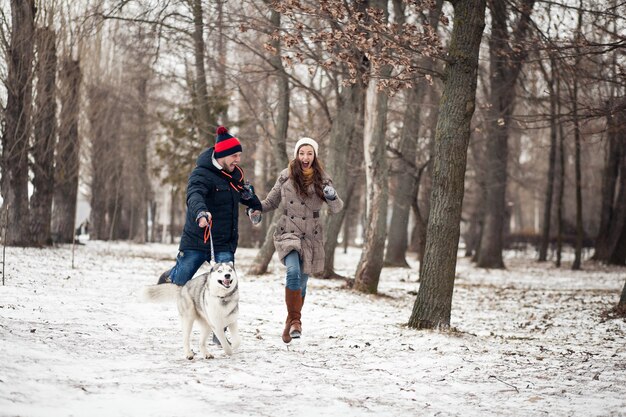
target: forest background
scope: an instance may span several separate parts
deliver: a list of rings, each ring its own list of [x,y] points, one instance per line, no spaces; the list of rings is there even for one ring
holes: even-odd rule
[[[243,142],[243,169],[262,199],[288,162],[295,140],[306,135],[320,142],[320,157],[347,205],[340,215],[324,217],[326,265],[322,278],[335,278],[334,255],[339,245],[361,247],[360,261],[347,283],[357,291],[376,294],[383,266],[408,267],[407,256],[419,259],[420,287],[408,325],[417,328],[448,328],[458,250],[461,246],[478,268],[504,269],[504,249],[535,247],[538,262],[550,261],[563,268],[594,268],[600,263],[626,265],[626,149],[625,4],[615,1],[462,0],[388,1],[223,1],[177,0],[130,1],[0,0],[0,79],[2,239],[6,246],[46,246],[73,242],[78,226],[94,240],[131,240],[135,242],[173,242],[179,237],[184,220],[186,179],[202,149],[213,145],[216,126],[224,125]],[[276,218],[269,214],[257,229],[240,213],[240,247],[259,248],[249,273],[264,274],[273,254],[271,236]],[[613,315],[625,313],[626,284],[620,298],[616,293]],[[572,262],[562,263],[563,245],[571,245],[575,254]]]

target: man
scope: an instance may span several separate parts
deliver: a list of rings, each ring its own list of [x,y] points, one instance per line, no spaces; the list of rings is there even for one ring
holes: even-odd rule
[[[234,262],[234,256],[238,242],[238,214],[239,202],[255,210],[261,210],[261,204],[253,189],[244,179],[243,170],[238,166],[241,159],[242,147],[240,141],[228,133],[226,127],[220,126],[217,130],[216,144],[202,153],[199,157],[195,167],[188,179],[186,220],[179,246],[179,250],[175,266],[161,275],[157,284],[172,283],[182,286],[193,277],[203,263],[211,261],[211,236],[213,243],[215,262]]]

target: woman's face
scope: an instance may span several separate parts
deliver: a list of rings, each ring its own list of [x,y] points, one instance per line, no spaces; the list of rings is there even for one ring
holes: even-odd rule
[[[309,145],[304,145],[299,148],[297,157],[299,162],[300,162],[303,169],[307,169],[311,167],[313,162],[315,158],[315,153],[313,147]]]

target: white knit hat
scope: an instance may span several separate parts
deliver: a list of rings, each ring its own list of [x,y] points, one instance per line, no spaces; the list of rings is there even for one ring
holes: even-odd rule
[[[318,144],[314,139],[306,137],[302,137],[304,138],[299,139],[296,144],[294,150],[294,159],[297,158],[298,151],[301,146],[305,145],[309,145],[313,147],[315,154],[316,158],[318,154]]]

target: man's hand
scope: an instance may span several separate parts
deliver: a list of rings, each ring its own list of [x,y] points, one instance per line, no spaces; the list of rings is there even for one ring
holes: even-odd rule
[[[246,212],[251,221],[253,225],[255,225],[261,222],[262,218],[262,212],[258,210],[254,210],[250,208],[246,208]]]
[[[196,220],[200,228],[204,228],[207,227],[212,217],[211,213],[207,211],[202,211],[197,215]]]

